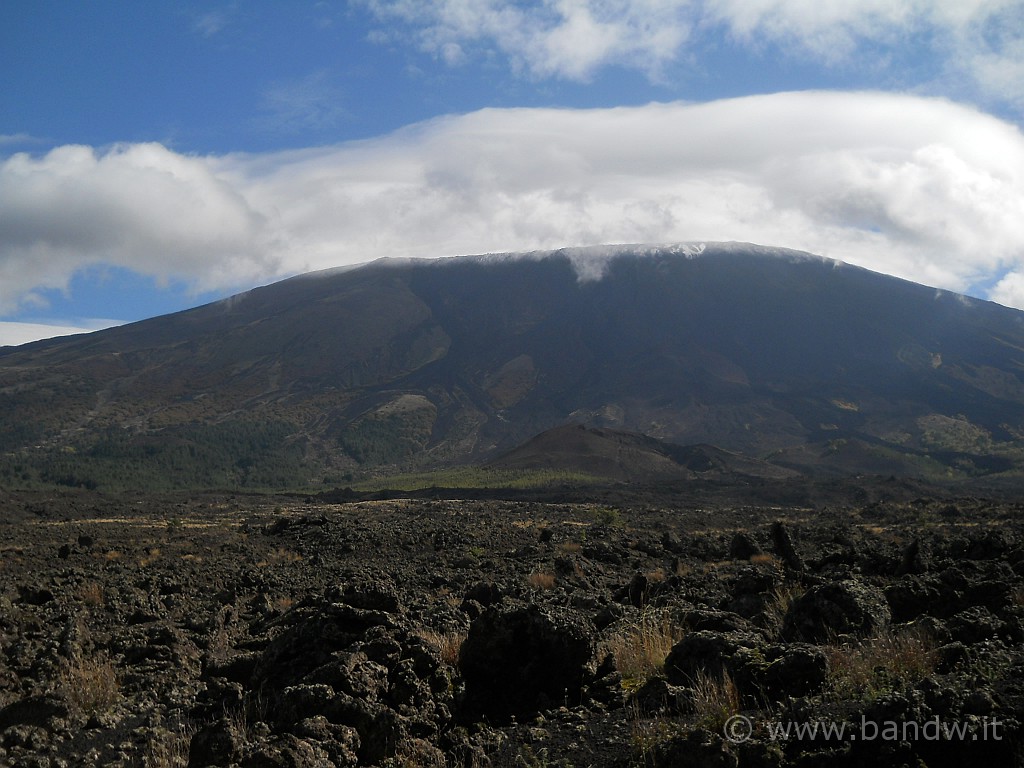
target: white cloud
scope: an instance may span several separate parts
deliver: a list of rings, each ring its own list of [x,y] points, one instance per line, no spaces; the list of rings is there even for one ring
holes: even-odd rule
[[[264,92],[261,105],[265,116],[258,121],[263,127],[275,132],[296,133],[310,129],[320,131],[332,127],[347,116],[342,92],[331,80],[328,72],[320,70],[296,79],[277,81]]]
[[[236,4],[232,3],[231,5],[209,10],[196,16],[193,23],[195,31],[204,37],[214,37],[229,26],[238,9]]]
[[[500,53],[518,69],[536,76],[587,80],[603,65],[621,65],[637,69],[656,79],[667,64],[685,59],[695,46],[722,30],[740,45],[761,49],[770,44],[781,51],[810,56],[833,66],[874,67],[881,47],[903,56],[912,48],[918,57],[933,56],[949,76],[969,78],[974,92],[1024,108],[1020,71],[1024,64],[1024,5],[1018,0],[547,0],[529,5],[513,0],[360,0],[375,15],[390,26],[405,25],[424,50],[450,63],[462,63],[465,46]]]
[[[1024,309],[1024,269],[1010,272],[1003,276],[992,289],[989,296],[991,300],[1006,306]]]
[[[106,260],[151,275],[189,279],[204,288],[252,283],[274,276],[392,256],[434,256],[624,242],[739,240],[803,249],[940,287],[961,291],[1024,267],[1024,139],[1017,127],[949,101],[881,94],[803,92],[692,104],[663,104],[602,110],[494,109],[433,120],[381,138],[331,147],[256,155],[184,157],[156,145],[123,146],[103,155],[84,147],[63,147],[37,160],[20,154],[0,165],[0,300],[11,306],[38,286],[64,285],[76,268]]]
[[[91,264],[119,265],[161,279],[185,278],[200,288],[219,286],[244,276],[246,280],[280,271],[271,257],[261,217],[246,204],[241,192],[215,177],[207,159],[177,154],[158,144],[120,145],[102,154],[85,146],[61,146],[38,158],[21,152],[0,162],[0,311],[10,310],[20,297],[37,288],[65,288],[72,273]]]
[[[268,158],[229,157],[220,172],[230,172],[255,208],[278,212],[272,226],[287,234],[293,257],[310,269],[386,255],[425,256],[613,242],[739,239],[804,249],[949,289],[961,290],[1024,258],[1024,138],[1015,127],[973,110],[944,101],[878,94],[791,93],[691,105],[673,104],[603,110],[490,110],[432,121],[379,140]]]
[[[390,24],[404,22],[413,26],[422,48],[449,63],[461,63],[466,46],[493,48],[508,58],[516,69],[535,75],[587,79],[601,66],[611,61],[631,65],[656,76],[662,65],[674,58],[693,27],[691,8],[695,3],[677,0],[555,0],[529,5],[503,0],[440,0],[426,4],[415,0],[361,0],[373,13]]]
[[[74,326],[44,323],[10,322],[0,321],[0,347],[7,346],[16,346],[39,340],[62,336],[86,333],[118,325],[119,321],[97,320]]]
[[[17,134],[0,134],[0,147],[12,145],[39,143],[39,140],[26,133],[19,133]]]
[[[964,56],[969,58],[968,62],[969,68],[980,88],[990,97],[1000,97],[1019,107],[1024,107],[1024,38],[1006,43],[997,50],[988,50],[980,46],[964,51]],[[1024,17],[1019,22],[1024,29]]]

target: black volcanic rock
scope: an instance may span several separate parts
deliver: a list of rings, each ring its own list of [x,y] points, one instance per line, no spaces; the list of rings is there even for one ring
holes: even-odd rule
[[[848,580],[823,584],[812,588],[798,597],[790,607],[785,617],[782,632],[784,637],[791,640],[824,641],[831,637],[849,634],[863,637],[884,631],[889,627],[891,617],[889,607],[884,596],[878,589],[858,581]]]
[[[1020,766],[1024,728],[1024,578],[1017,555],[1024,528],[1020,502],[960,498],[957,520],[941,520],[947,497],[819,509],[724,503],[668,504],[648,489],[637,503],[621,505],[616,526],[594,517],[595,503],[411,499],[328,504],[300,494],[215,493],[115,494],[44,490],[6,493],[0,507],[4,580],[0,587],[0,765],[427,766],[591,765],[876,766]],[[801,574],[760,558],[747,562],[725,559],[732,531],[765,545],[777,520],[793,531],[807,557]],[[791,726],[828,722],[859,738],[777,738]],[[931,559],[927,572],[899,574],[900,552],[915,537]],[[639,572],[647,583],[644,609],[625,604],[624,586]],[[939,730],[942,722],[963,729],[961,738],[917,737],[918,725]],[[84,535],[95,543],[60,559],[58,546]],[[736,707],[754,731],[723,730]],[[553,568],[559,574],[552,588],[537,588],[533,575]],[[48,600],[22,601],[23,585],[49,589]],[[617,563],[588,557],[598,543],[621,555]],[[828,557],[831,544],[846,547],[842,569]],[[666,531],[676,538],[672,554],[657,544]],[[910,737],[880,733],[913,722]],[[661,670],[655,664],[668,644],[673,647]],[[445,531],[446,549],[431,543]],[[553,536],[539,545],[541,526]]]
[[[607,466],[611,477],[704,476],[741,471],[761,477],[765,464],[741,466],[737,454],[804,471],[965,478],[1018,472],[1024,403],[1019,351],[1024,348],[1024,314],[794,251],[735,244],[710,244],[705,247],[621,246],[502,257],[388,261],[293,278],[196,309],[82,336],[49,340],[0,351],[0,483],[41,482],[77,486],[291,486],[325,482],[343,486],[345,477],[376,466],[411,467],[492,459],[546,430],[575,421],[603,431],[608,443],[587,459]],[[620,436],[629,431],[690,448],[670,455]],[[621,462],[603,452],[614,444],[633,457]]]
[[[531,605],[517,608],[491,608],[474,621],[460,651],[459,665],[466,682],[467,706],[470,712],[504,721],[512,717],[523,718],[566,703],[579,703],[585,685],[596,673],[594,627],[582,615],[567,609],[542,608]]]

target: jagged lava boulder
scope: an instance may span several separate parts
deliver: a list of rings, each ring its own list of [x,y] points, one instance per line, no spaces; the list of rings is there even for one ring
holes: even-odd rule
[[[578,704],[584,696],[585,686],[594,679],[596,671],[596,630],[590,620],[574,610],[530,605],[523,607],[492,607],[475,619],[460,652],[459,664],[466,686],[466,714],[472,717],[484,716],[498,722],[508,720],[512,717],[526,718],[546,709],[567,704]]]
[[[814,586],[794,601],[785,616],[782,631],[783,638],[787,640],[799,640],[815,643],[826,642],[840,635],[852,635],[865,637],[888,628],[891,620],[890,609],[884,593],[879,589],[859,581],[845,580]]]

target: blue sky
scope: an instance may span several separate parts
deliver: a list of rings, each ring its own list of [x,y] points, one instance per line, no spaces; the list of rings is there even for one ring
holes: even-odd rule
[[[297,273],[388,256],[438,256],[621,242],[740,240],[799,248],[925,283],[1024,308],[1024,0],[541,0],[362,0],[222,3],[8,0],[0,6],[0,345],[168,313]]]

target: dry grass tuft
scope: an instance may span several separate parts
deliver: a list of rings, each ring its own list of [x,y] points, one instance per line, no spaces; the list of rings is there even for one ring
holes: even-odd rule
[[[700,564],[699,568],[699,572],[703,574],[711,574],[722,569],[729,568],[734,564],[734,560],[718,560],[716,561],[705,561]]]
[[[659,583],[664,581],[667,577],[667,573],[664,568],[659,567],[645,573],[645,576],[650,583]]]
[[[235,736],[242,747],[250,744],[256,741],[256,736],[253,731],[253,722],[250,716],[249,706],[242,706],[225,710],[224,717],[228,728]]]
[[[756,565],[777,570],[782,570],[782,563],[776,556],[770,553],[763,552],[752,555],[749,559],[749,563]]]
[[[900,632],[879,634],[855,645],[831,646],[826,648],[831,686],[834,693],[841,698],[861,698],[870,700],[887,691],[922,679],[934,671],[937,660],[934,638],[922,628],[911,628]]]
[[[676,576],[683,577],[693,574],[693,565],[678,558],[673,565],[673,571]]]
[[[663,717],[645,717],[638,715],[631,719],[631,736],[632,744],[636,754],[635,764],[642,766],[656,765],[655,751],[660,745],[685,732],[683,725],[679,721]]]
[[[442,754],[428,743],[420,739],[408,739],[398,746],[395,757],[404,768],[445,768],[446,762]]]
[[[731,676],[723,670],[721,678],[699,672],[693,687],[693,703],[698,725],[702,726],[716,733],[720,733],[728,720],[740,711],[741,706],[739,692]]]
[[[1024,607],[1024,587],[1017,587],[1010,592],[1010,599],[1011,605],[1018,607]]]
[[[295,602],[294,598],[287,596],[277,596],[271,602],[271,608],[278,613],[284,613],[294,606]]]
[[[461,630],[445,632],[440,632],[431,629],[423,628],[417,630],[416,634],[423,638],[427,643],[437,651],[441,659],[450,666],[454,667],[458,666],[459,655],[462,645],[467,636],[466,632]]]
[[[534,571],[527,579],[528,584],[532,587],[539,590],[549,590],[554,588],[556,583],[556,578],[554,574],[548,571]]]
[[[259,739],[259,733],[256,728],[256,724],[263,723],[267,720],[268,704],[260,692],[247,694],[243,701],[239,704],[226,707],[223,714],[224,722],[228,730],[232,735],[234,746],[232,757],[232,764],[247,747]]]
[[[161,549],[157,547],[148,547],[146,550],[146,555],[139,558],[138,563],[139,567],[146,567],[157,561],[161,555]]]
[[[618,669],[627,687],[637,687],[663,670],[665,660],[673,646],[683,637],[683,631],[667,612],[650,610],[643,613],[637,621],[610,636],[604,643],[604,649],[613,655]]]
[[[768,632],[770,638],[777,639],[780,635],[784,620],[793,602],[803,594],[805,588],[796,584],[783,584],[776,588],[767,599],[762,614],[763,626]]]
[[[104,604],[105,600],[105,596],[103,588],[98,582],[92,581],[86,581],[79,586],[77,593],[78,599],[87,606],[92,607],[98,607]]]
[[[120,687],[115,667],[106,654],[101,653],[90,657],[78,655],[73,656],[63,663],[59,672],[59,684],[66,699],[74,710],[89,715],[107,711],[120,699]]]
[[[163,729],[156,731],[147,744],[144,752],[142,765],[146,768],[187,768],[189,760],[189,752],[192,738],[195,731],[194,727],[181,726],[174,729],[167,730]]]
[[[265,567],[273,565],[291,564],[300,562],[304,559],[302,555],[286,548],[279,547],[266,555],[263,559],[256,563],[256,567]]]

